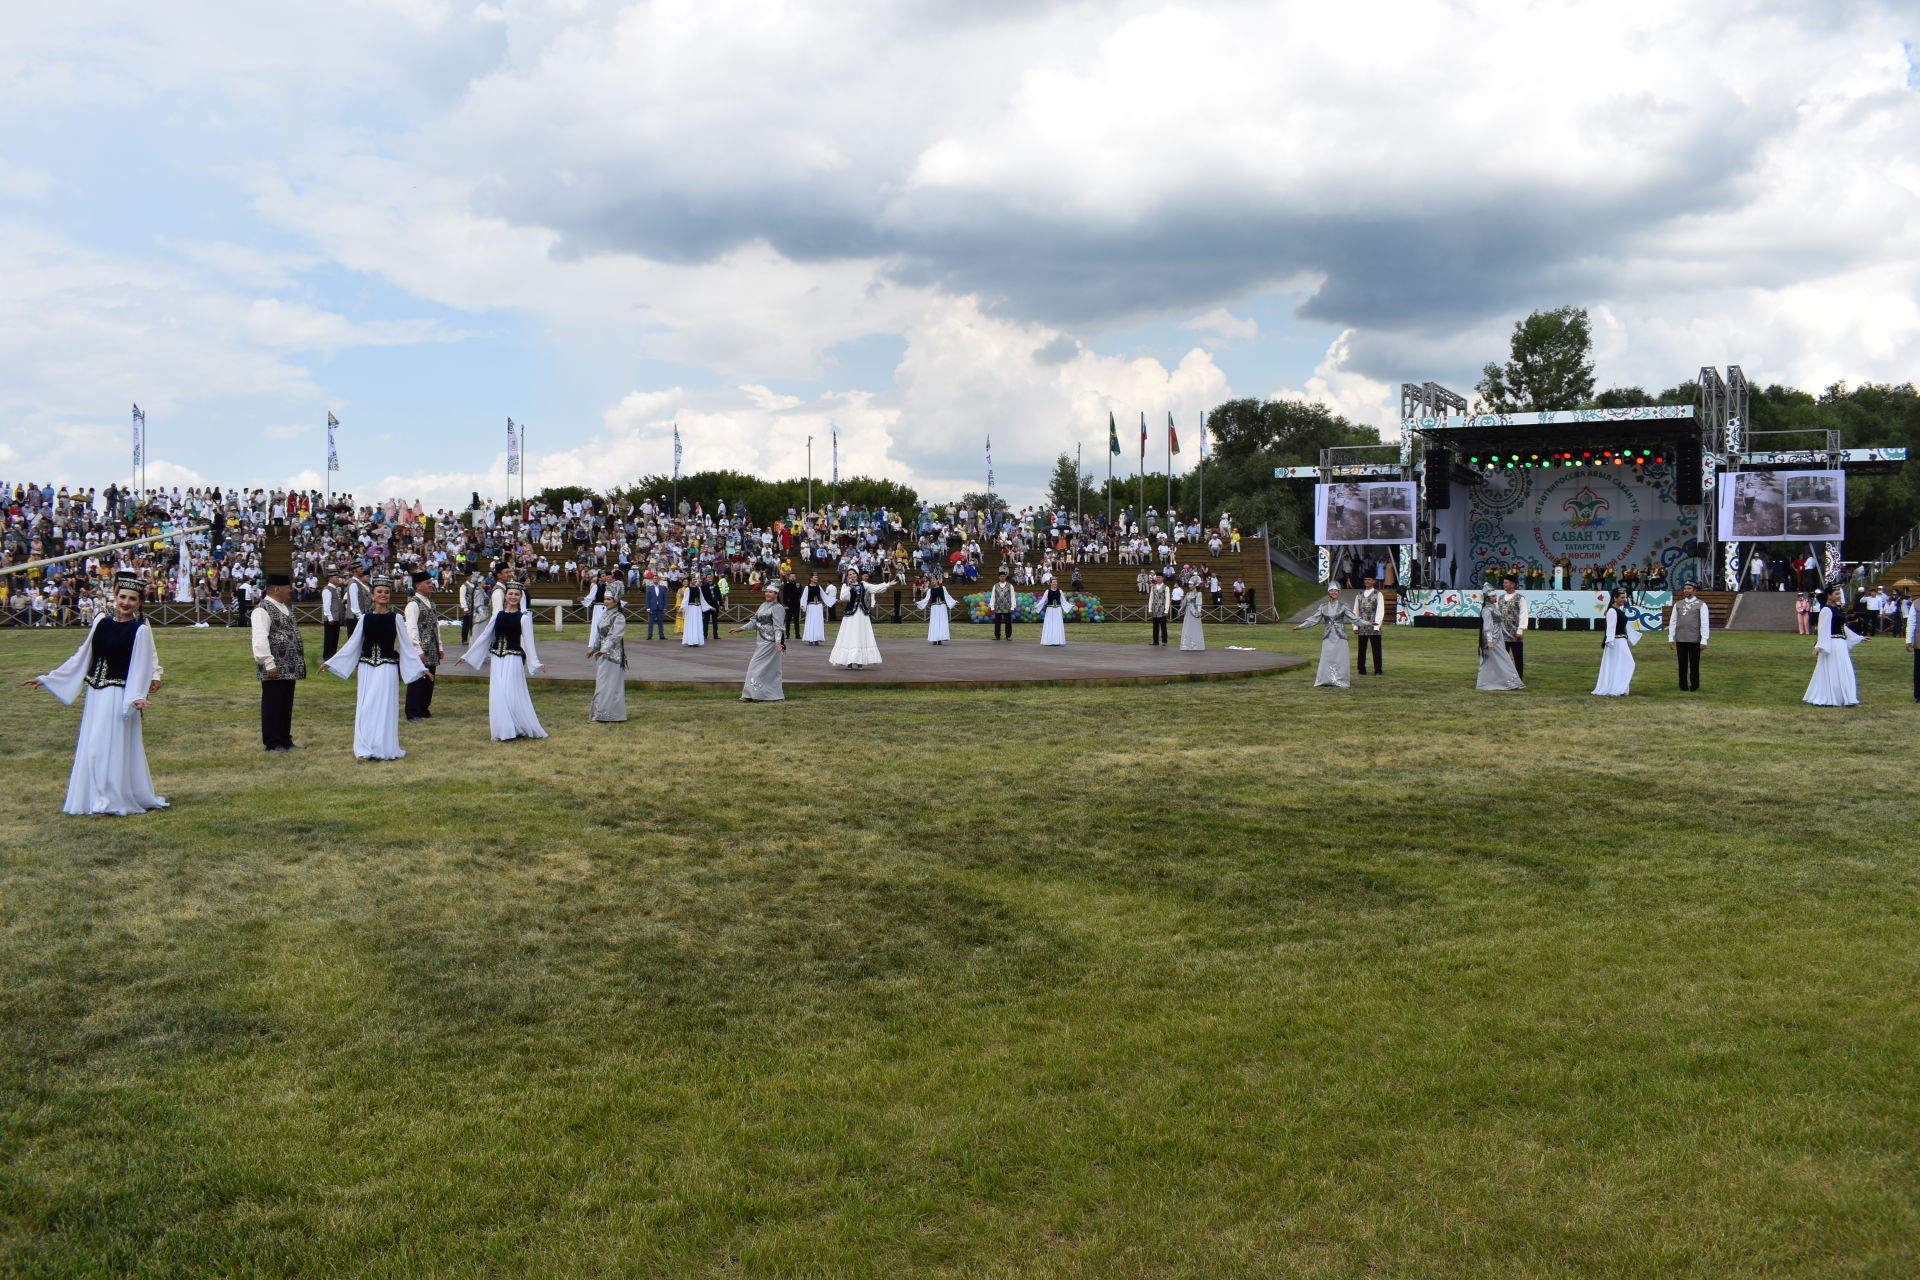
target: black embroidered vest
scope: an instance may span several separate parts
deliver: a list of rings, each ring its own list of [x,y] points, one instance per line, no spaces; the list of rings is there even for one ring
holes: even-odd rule
[[[362,647],[359,664],[375,667],[398,664],[399,650],[396,635],[398,616],[390,612],[384,613],[368,612],[362,619]]]

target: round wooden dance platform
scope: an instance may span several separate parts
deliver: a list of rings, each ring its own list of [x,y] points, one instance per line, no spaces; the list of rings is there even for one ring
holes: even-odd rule
[[[812,647],[790,639],[784,656],[783,681],[790,688],[839,688],[934,687],[986,689],[1052,685],[1139,685],[1245,678],[1305,665],[1304,659],[1260,651],[1231,651],[1219,646],[1195,653],[1141,643],[1071,642],[1065,646],[1041,647],[1035,641],[1038,627],[1028,627],[1028,637],[1009,642],[986,639],[958,639],[936,646],[922,640],[881,637],[882,665],[855,671],[829,665],[830,643]],[[728,636],[689,648],[677,640],[634,640],[631,624],[627,644],[629,686],[645,689],[723,691],[740,689],[755,642],[750,636]],[[547,672],[531,680],[592,681],[596,663],[586,658],[584,640],[557,637],[538,641]],[[441,678],[473,678],[469,668],[442,664]]]

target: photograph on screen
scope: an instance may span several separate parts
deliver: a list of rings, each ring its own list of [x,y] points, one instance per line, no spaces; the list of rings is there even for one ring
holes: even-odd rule
[[[1332,484],[1326,488],[1325,527],[1320,541],[1324,543],[1362,543],[1368,538],[1368,505],[1366,487],[1356,483]]]
[[[1816,503],[1787,507],[1786,532],[1790,538],[1831,539],[1841,537],[1843,530],[1842,520],[1843,510],[1838,503]]]
[[[1743,472],[1734,474],[1728,517],[1729,536],[1732,540],[1781,538],[1785,532],[1785,513],[1786,501],[1780,483],[1773,474],[1761,472]]]
[[[1413,522],[1410,514],[1397,512],[1376,512],[1369,517],[1368,536],[1370,541],[1378,543],[1401,543],[1411,541],[1413,536]]]
[[[1369,486],[1369,498],[1370,510],[1375,513],[1388,512],[1411,513],[1413,504],[1413,493],[1411,484],[1384,483]]]
[[[1813,475],[1799,474],[1788,477],[1786,487],[1786,500],[1790,505],[1811,504],[1834,506],[1839,502],[1837,479],[1832,475]]]

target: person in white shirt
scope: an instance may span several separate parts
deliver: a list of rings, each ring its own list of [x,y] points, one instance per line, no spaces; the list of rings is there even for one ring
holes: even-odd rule
[[[1382,656],[1382,628],[1384,621],[1384,594],[1377,589],[1377,578],[1371,574],[1363,577],[1363,587],[1352,608],[1357,618],[1356,633],[1359,640],[1359,670],[1362,675],[1368,673],[1367,660],[1370,652],[1373,660],[1373,675],[1383,675]]]
[[[1518,592],[1516,578],[1506,576],[1502,581],[1502,592],[1499,602],[1502,607],[1503,615],[1511,625],[1510,638],[1506,640],[1505,646],[1512,659],[1516,675],[1524,680],[1524,638],[1528,625],[1528,606],[1526,598]]]
[[[1700,684],[1700,656],[1710,641],[1711,621],[1705,601],[1699,598],[1693,582],[1682,585],[1682,594],[1672,607],[1668,621],[1669,648],[1676,652],[1679,671],[1679,688],[1683,691],[1698,691]]]
[[[251,621],[251,650],[261,688],[260,724],[264,750],[281,753],[293,749],[291,722],[296,682],[305,679],[308,673],[302,636],[289,604],[291,586],[288,574],[267,574],[266,596],[253,610]]]
[[[1916,651],[1917,634],[1920,630],[1920,607],[1909,607],[1905,632],[1905,641],[1907,650],[1914,655],[1914,694],[1916,702],[1920,702],[1920,651]]]

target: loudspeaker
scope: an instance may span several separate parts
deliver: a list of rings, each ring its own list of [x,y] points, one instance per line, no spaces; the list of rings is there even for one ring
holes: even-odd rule
[[[1450,508],[1451,496],[1451,452],[1445,449],[1433,449],[1426,453],[1425,462],[1426,470],[1425,479],[1426,491],[1424,497],[1426,507],[1430,510],[1444,510]]]
[[[1447,546],[1443,543],[1438,543],[1434,545],[1433,553],[1435,560],[1445,560],[1447,557]]]
[[[1703,487],[1704,478],[1702,452],[1697,435],[1680,440],[1677,448],[1675,466],[1676,500],[1680,505],[1699,505],[1704,502]]]

